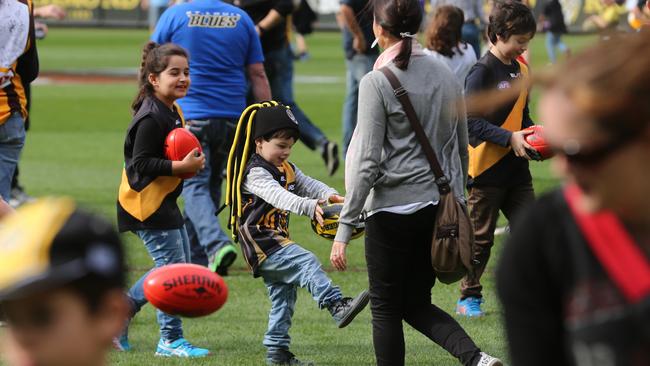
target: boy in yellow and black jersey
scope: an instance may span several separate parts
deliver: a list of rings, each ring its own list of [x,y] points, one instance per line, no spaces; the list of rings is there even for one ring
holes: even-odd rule
[[[366,290],[355,298],[344,298],[338,286],[334,285],[322,268],[321,264],[314,254],[295,243],[289,235],[289,212],[323,221],[320,204],[328,200],[341,203],[344,199],[333,189],[321,182],[305,175],[293,164],[288,162],[292,147],[299,137],[298,123],[289,109],[274,102],[253,105],[245,110],[239,123],[228,163],[228,175],[227,204],[233,204],[230,225],[234,232],[235,239],[240,242],[244,256],[255,277],[263,277],[272,305],[269,316],[269,324],[263,343],[267,348],[266,363],[273,365],[303,365],[289,350],[290,338],[288,334],[297,296],[297,287],[306,287],[321,308],[328,308],[339,328],[346,327],[368,303],[368,294]]]

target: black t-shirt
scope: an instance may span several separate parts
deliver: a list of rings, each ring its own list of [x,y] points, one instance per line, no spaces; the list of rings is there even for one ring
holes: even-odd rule
[[[286,17],[290,15],[294,10],[294,6],[292,0],[235,0],[230,2],[246,11],[256,25],[272,10],[276,10],[283,17],[282,21],[271,29],[266,29],[260,38],[264,54],[265,53],[282,48],[288,45],[287,28],[287,24]]]
[[[131,187],[137,191],[141,191],[159,176],[172,176],[172,162],[164,157],[164,145],[167,135],[174,129],[182,126],[181,119],[178,113],[170,109],[155,97],[147,97],[135,117],[127,133],[124,146],[125,169]],[[184,223],[183,217],[177,204],[177,199],[181,194],[183,186],[182,181],[174,191],[164,197],[158,210],[142,222],[131,215],[117,201],[118,227],[121,232],[128,231],[150,229],[168,230],[181,228]]]
[[[561,192],[557,191],[545,195],[523,213],[514,225],[511,235],[503,250],[497,273],[498,290],[505,313],[505,323],[514,366],[570,365],[581,366],[603,365],[614,366],[647,366],[650,362],[650,296],[643,307],[636,307],[628,304],[616,285],[609,277],[585,240],[576,223]]]
[[[470,70],[465,81],[465,88],[467,96],[484,91],[496,89],[503,90],[510,88],[515,81],[522,76],[519,63],[515,60],[509,65],[504,64],[495,56],[491,52],[487,52]],[[468,113],[469,145],[477,146],[484,141],[488,141],[504,147],[509,146],[509,142],[512,132],[500,127],[506,120],[516,102],[516,96],[511,102],[507,103],[492,113],[484,115],[472,113]],[[512,150],[495,164],[477,177],[473,177],[473,185],[506,186],[516,185],[532,180],[528,167],[527,159],[517,157]],[[527,101],[523,114],[522,129],[534,125],[529,115],[528,105]]]
[[[544,16],[549,23],[548,31],[555,33],[567,33],[567,28],[565,24],[563,12],[561,3],[557,0],[550,0],[544,7],[543,12]]]
[[[372,28],[373,19],[372,8],[370,5],[370,0],[341,0],[340,4],[349,6],[353,10],[357,22],[364,36],[366,43],[366,50],[364,54],[371,55],[379,54],[377,47],[373,48],[370,48],[375,38]],[[353,48],[353,35],[345,26],[342,32],[343,42],[343,46],[346,58],[350,59],[354,56],[356,52]]]

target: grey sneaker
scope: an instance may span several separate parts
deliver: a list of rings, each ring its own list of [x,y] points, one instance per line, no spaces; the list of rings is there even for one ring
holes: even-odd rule
[[[305,362],[297,359],[294,354],[287,350],[281,349],[275,349],[267,351],[266,359],[266,365],[289,365],[308,366],[312,366],[315,364],[309,361]]]
[[[476,366],[503,366],[503,362],[499,359],[495,357],[489,355],[483,352],[479,352],[481,356]]]
[[[367,290],[365,290],[358,295],[354,299],[349,297],[343,298],[329,306],[328,309],[333,318],[337,324],[338,328],[343,328],[349,324],[367,305],[369,301],[369,294]]]

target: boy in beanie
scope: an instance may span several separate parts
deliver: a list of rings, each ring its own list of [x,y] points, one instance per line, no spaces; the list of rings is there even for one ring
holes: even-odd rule
[[[1,221],[0,230],[0,307],[7,326],[0,338],[0,355],[6,365],[67,365],[104,366],[112,338],[120,332],[128,313],[128,305],[123,294],[124,276],[124,256],[117,233],[105,220],[77,209],[72,200],[49,198],[25,205]]]
[[[290,338],[288,334],[295,305],[298,287],[305,287],[316,301],[320,309],[327,308],[340,328],[346,327],[368,303],[368,294],[365,290],[355,298],[344,298],[340,290],[321,268],[321,264],[314,254],[295,243],[289,236],[289,212],[315,219],[322,223],[322,210],[320,205],[327,200],[331,202],[342,202],[344,198],[329,186],[304,174],[293,164],[288,161],[292,148],[299,136],[298,124],[290,109],[273,101],[250,106],[244,112],[240,120],[228,163],[228,174],[227,204],[233,204],[230,225],[241,245],[244,256],[255,277],[263,277],[272,305],[269,316],[269,324],[263,343],[267,348],[266,362],[270,365],[304,365],[289,350]]]

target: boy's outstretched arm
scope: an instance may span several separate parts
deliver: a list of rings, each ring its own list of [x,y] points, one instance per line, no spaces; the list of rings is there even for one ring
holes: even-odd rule
[[[299,168],[295,167],[295,171],[296,187],[295,194],[302,197],[306,197],[314,199],[322,199],[326,200],[333,196],[338,196],[338,193],[335,189],[320,181],[304,174]]]

